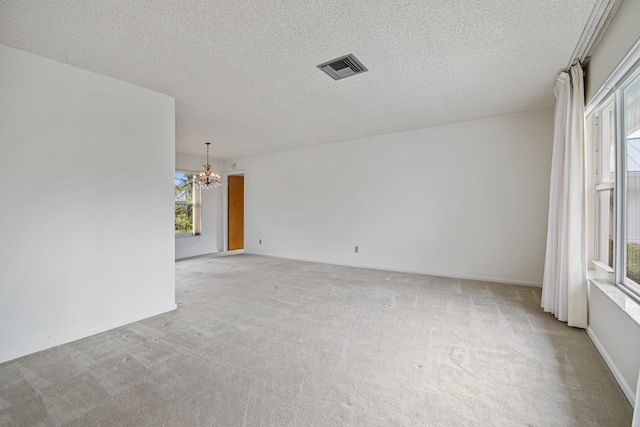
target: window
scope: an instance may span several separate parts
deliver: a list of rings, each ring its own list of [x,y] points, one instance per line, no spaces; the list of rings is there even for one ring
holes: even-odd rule
[[[200,192],[195,184],[196,175],[192,174],[180,172],[175,174],[175,187],[174,191],[175,205],[175,233],[176,237],[182,237],[196,235],[200,233]]]
[[[596,235],[595,243],[596,247],[596,260],[606,266],[613,271],[614,230],[614,194],[615,172],[615,125],[614,104],[611,100],[604,108],[596,113],[595,121],[596,131]]]
[[[595,167],[595,202],[594,259],[598,268],[610,273],[613,280],[630,294],[640,297],[640,70],[636,70],[628,77],[621,80],[610,95],[595,109],[589,122],[593,124],[591,136],[596,148]]]
[[[626,185],[625,203],[626,207],[625,217],[626,261],[626,279],[635,285],[640,284],[640,74],[623,90],[623,119],[625,159]]]

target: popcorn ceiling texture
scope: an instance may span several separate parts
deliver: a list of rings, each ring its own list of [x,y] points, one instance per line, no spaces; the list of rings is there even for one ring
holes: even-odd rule
[[[554,102],[552,88],[558,73],[567,65],[596,0],[546,0],[529,2],[506,0],[404,1],[372,0],[350,1],[191,1],[151,0],[72,1],[0,0],[0,43],[164,93],[176,97],[177,152],[201,155],[204,140],[211,140],[213,157],[227,158],[352,139],[449,123],[551,107]],[[336,82],[316,68],[317,64],[351,52],[371,71]]]

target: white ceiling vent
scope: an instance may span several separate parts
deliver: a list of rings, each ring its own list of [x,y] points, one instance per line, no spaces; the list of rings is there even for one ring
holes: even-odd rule
[[[335,80],[337,80],[368,71],[368,70],[353,54],[349,54],[326,62],[317,66],[319,68]]]

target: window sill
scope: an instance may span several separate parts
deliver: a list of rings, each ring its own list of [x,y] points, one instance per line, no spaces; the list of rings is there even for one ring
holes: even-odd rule
[[[179,234],[175,234],[175,239],[182,239],[199,238],[200,236],[200,234],[196,234],[196,235],[189,233],[183,233]]]
[[[595,286],[601,290],[601,292],[614,302],[618,308],[629,316],[636,324],[640,325],[640,303],[630,296],[617,286],[605,279],[596,277],[589,277],[589,280],[592,286]]]

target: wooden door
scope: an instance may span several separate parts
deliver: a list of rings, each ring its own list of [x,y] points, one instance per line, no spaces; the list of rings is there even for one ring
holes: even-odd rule
[[[228,180],[228,250],[244,249],[244,176],[234,175],[229,175]]]

